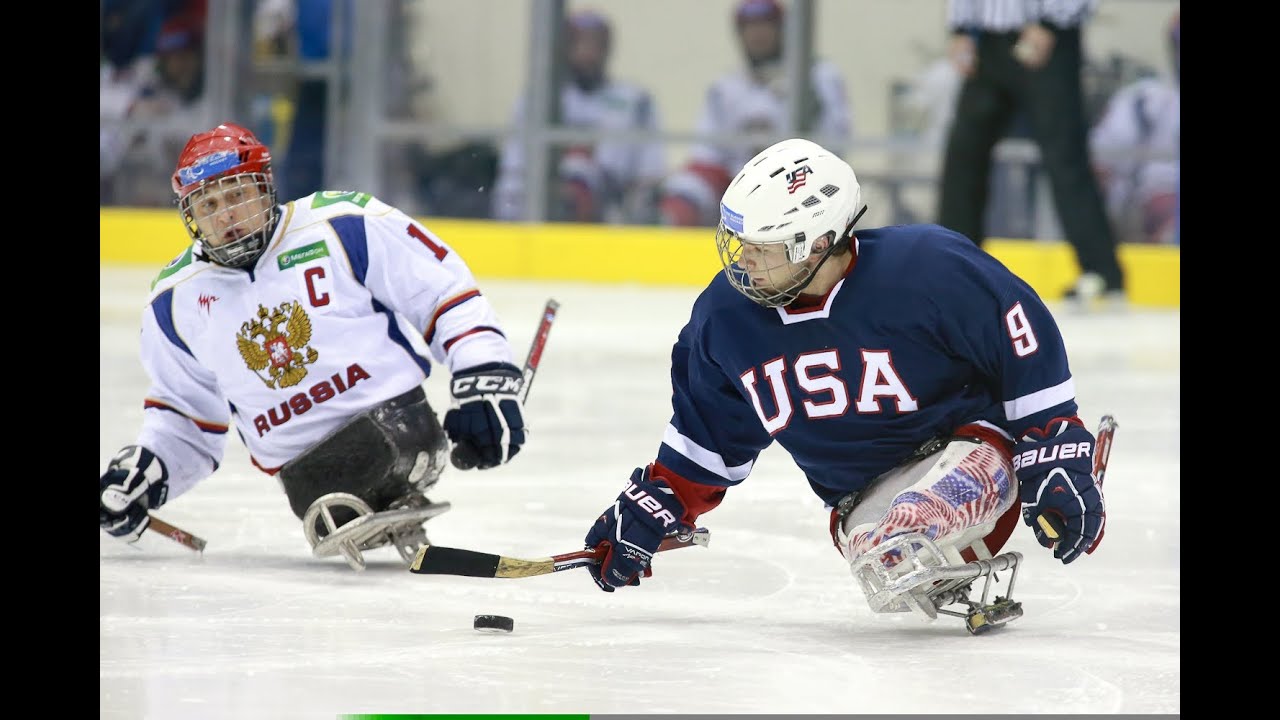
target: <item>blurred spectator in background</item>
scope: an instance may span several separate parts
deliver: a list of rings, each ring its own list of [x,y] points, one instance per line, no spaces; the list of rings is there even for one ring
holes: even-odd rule
[[[922,69],[909,78],[893,81],[890,91],[889,130],[892,142],[887,158],[893,171],[877,184],[882,195],[879,204],[889,213],[882,222],[886,224],[913,224],[933,221],[937,203],[937,183],[946,137],[952,122],[955,104],[962,78],[944,51],[940,50]]]
[[[963,79],[956,66],[949,57],[941,56],[932,62],[906,85],[902,98],[902,107],[911,114],[910,122],[913,138],[919,146],[930,149],[944,147],[954,116],[956,101]]]
[[[152,79],[154,71],[154,54],[155,40],[162,18],[157,0],[103,0],[101,8],[100,63],[100,113],[103,120],[123,118],[142,87]]]
[[[204,40],[208,0],[151,0],[147,2],[111,2],[109,15],[104,7],[103,65],[100,110],[100,201],[104,203],[139,206],[162,206],[171,203],[171,196],[159,181],[170,173],[171,158],[185,145],[190,126],[205,123],[205,67]]]
[[[192,116],[204,98],[205,64],[204,48],[206,17],[206,0],[189,0],[176,8],[176,12],[163,20],[155,42],[155,80],[142,90],[132,109],[132,115],[143,118],[167,118],[174,124],[189,128],[193,122],[199,123],[202,118]]]
[[[409,144],[404,153],[407,163],[405,184],[411,192],[412,199],[404,201],[404,206],[416,208],[418,213],[442,217],[487,219],[492,216],[493,192],[499,167],[499,154],[494,143],[480,140],[472,140],[435,150],[419,143]]]
[[[335,11],[343,14],[338,20],[339,50],[345,57],[350,49],[353,7],[350,0],[258,0],[254,10],[255,44],[260,55],[294,56],[301,63],[290,126],[285,134],[288,139],[276,178],[282,194],[291,197],[301,197],[325,188],[325,164],[329,78],[306,67],[326,62],[331,56],[332,27]]]
[[[787,91],[782,56],[783,9],[777,0],[744,0],[736,6],[733,20],[747,66],[724,75],[710,85],[696,131],[706,138],[749,132],[782,133],[786,127]],[[714,226],[719,222],[719,201],[731,179],[749,159],[770,143],[765,141],[759,148],[698,144],[691,149],[688,164],[664,182],[661,210],[663,224],[689,226],[697,225]],[[823,145],[838,153],[845,151],[838,139],[852,137],[851,114],[843,77],[833,64],[817,59],[811,68],[810,106],[803,115],[807,124],[791,134],[817,134]]]
[[[1180,14],[1178,10],[1167,27],[1172,73],[1170,78],[1157,77],[1141,79],[1122,88],[1112,97],[1101,120],[1092,130],[1090,140],[1094,165],[1105,190],[1108,211],[1122,241],[1154,243],[1174,243],[1177,213],[1176,196],[1179,170],[1180,98],[1179,79],[1180,57]]]
[[[1117,258],[1116,244],[1098,184],[1090,166],[1081,74],[1083,64],[1081,26],[1096,7],[1096,0],[948,0],[948,25],[952,33],[950,55],[964,78],[946,150],[942,178],[939,223],[962,233],[981,246],[985,239],[984,221],[994,147],[1019,109],[1026,113],[1051,185],[1055,208],[1068,241],[1073,246],[1082,273],[1066,294],[1069,300],[1087,304],[1100,297],[1117,302],[1124,300],[1124,277]]]
[[[656,187],[665,173],[664,146],[656,141],[605,140],[572,145],[556,155],[557,194],[549,213],[549,220],[581,222],[654,223],[656,219]],[[564,46],[565,81],[560,90],[559,123],[567,127],[658,132],[660,124],[652,95],[647,89],[608,76],[608,61],[613,37],[608,19],[596,11],[579,11],[568,15]],[[522,220],[525,216],[527,203],[531,201],[524,182],[525,162],[523,140],[517,133],[509,138],[502,149],[493,199],[493,217],[503,220]],[[517,100],[512,127],[519,128],[528,125],[528,94]]]
[[[125,120],[134,102],[143,89],[154,77],[154,42],[162,18],[155,0],[103,0],[101,7],[100,68],[100,204],[118,204],[118,171],[132,141],[132,135],[117,125]]]

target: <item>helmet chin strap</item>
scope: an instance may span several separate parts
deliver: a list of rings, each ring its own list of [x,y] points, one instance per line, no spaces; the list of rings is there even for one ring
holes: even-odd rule
[[[819,261],[809,272],[807,277],[797,285],[782,293],[784,296],[791,295],[790,299],[779,305],[785,306],[794,302],[815,279],[819,269],[830,259],[837,249],[837,244],[832,244],[824,253],[822,257]]]
[[[850,222],[842,237],[832,243],[824,253],[820,260],[810,271],[807,278],[797,285],[781,294],[793,296],[782,306],[788,305],[796,300],[813,281],[821,267],[839,250],[848,246],[854,225],[868,209],[865,205]]]

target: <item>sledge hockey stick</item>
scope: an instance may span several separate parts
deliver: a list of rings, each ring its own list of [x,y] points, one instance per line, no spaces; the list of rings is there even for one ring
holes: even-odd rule
[[[1101,489],[1106,471],[1115,431],[1118,425],[1113,416],[1109,414],[1102,416],[1096,435],[1095,450],[1093,459],[1095,484]],[[1042,514],[1036,518],[1039,526],[1049,539],[1056,541],[1062,537],[1065,531],[1065,526],[1060,518],[1047,516]]]
[[[553,299],[548,299],[523,368],[520,392],[520,400],[522,404],[526,402],[534,376],[538,368],[551,326],[555,319],[559,306],[558,302]],[[468,446],[456,446],[451,450],[450,457],[451,462],[457,469],[468,470],[479,465],[479,460]]]
[[[553,322],[558,311],[559,305],[555,299],[548,299],[543,311],[543,315],[528,354],[522,373],[523,381],[521,391],[521,402],[526,402],[534,376],[539,366],[541,357]]]
[[[603,549],[585,550],[535,559],[521,559],[463,549],[426,545],[420,549],[410,568],[411,573],[428,575],[432,574],[487,578],[517,578],[537,576],[600,563],[606,553]],[[669,534],[661,542],[658,548],[659,552],[697,545],[706,546],[709,542],[709,529],[699,528],[685,535]]]
[[[205,540],[184,531],[160,519],[154,515],[150,515],[150,521],[148,525],[148,529],[163,535],[195,551],[202,553],[207,544]]]

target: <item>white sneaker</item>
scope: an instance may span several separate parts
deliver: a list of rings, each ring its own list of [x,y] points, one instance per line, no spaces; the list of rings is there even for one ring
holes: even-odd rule
[[[1089,272],[1081,275],[1074,286],[1068,289],[1064,294],[1064,302],[1070,307],[1081,312],[1100,312],[1124,310],[1127,306],[1127,300],[1124,290],[1120,288],[1107,289],[1105,280],[1096,273]]]

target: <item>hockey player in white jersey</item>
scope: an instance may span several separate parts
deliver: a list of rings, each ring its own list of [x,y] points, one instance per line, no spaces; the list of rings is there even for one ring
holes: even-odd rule
[[[564,147],[555,160],[555,200],[549,209],[549,219],[561,221],[653,224],[655,220],[657,187],[666,173],[665,148],[661,142],[606,139],[595,142],[577,142]],[[569,14],[565,21],[565,41],[562,48],[565,77],[559,88],[558,122],[567,127],[644,132],[657,132],[661,125],[653,93],[638,84],[612,77],[607,68],[614,37],[608,19],[598,11],[580,10]],[[527,166],[523,136],[513,135],[504,144],[493,195],[493,217],[510,222],[524,220],[530,199],[524,176]],[[512,127],[526,127],[531,120],[528,93],[517,100]]]
[[[1168,25],[1166,35],[1173,73],[1168,77],[1145,77],[1120,88],[1109,100],[1104,114],[1090,132],[1090,147],[1095,171],[1100,177],[1108,210],[1122,242],[1172,243],[1177,241],[1180,131],[1180,12],[1175,11]]]
[[[144,422],[135,442],[114,456],[100,481],[100,526],[111,535],[133,543],[149,525],[149,511],[183,494],[218,468],[228,430],[234,427],[258,468],[277,477],[317,556],[342,554],[355,569],[364,568],[363,551],[392,543],[407,561],[426,540],[422,522],[450,507],[425,497],[438,480],[447,454],[460,469],[495,467],[513,458],[526,439],[519,390],[522,381],[502,326],[463,259],[442,239],[401,211],[361,192],[321,192],[285,203],[277,200],[269,150],[248,129],[229,123],[192,136],[180,156],[171,184],[192,244],[158,274],[142,318],[141,357],[151,383],[144,401]],[[441,424],[425,396],[423,385],[435,362],[451,372],[454,402]],[[419,356],[405,333],[418,332],[431,357]]]
[[[748,132],[783,133],[788,110],[786,79],[782,63],[783,9],[777,0],[740,0],[734,11],[735,29],[746,60],[745,66],[721,76],[708,88],[697,124],[697,133],[708,139]],[[664,181],[659,207],[663,224],[681,226],[715,226],[719,220],[719,201],[733,175],[762,148],[738,147],[708,141],[692,147],[687,164]],[[836,153],[845,149],[840,141],[852,138],[852,117],[844,79],[834,63],[816,59],[810,67],[810,106],[805,108],[807,131],[828,139],[828,144]]]

